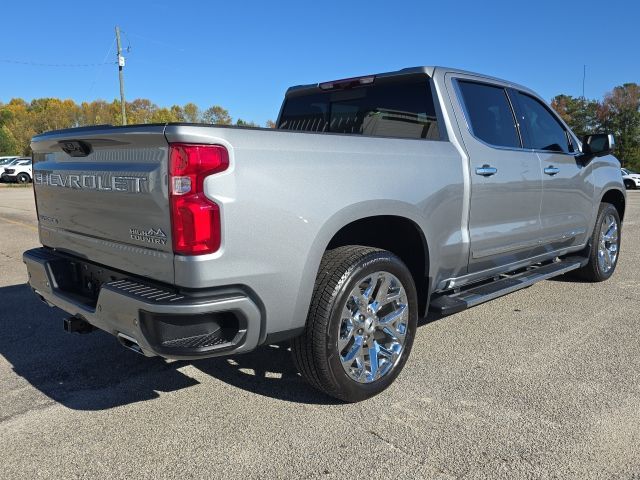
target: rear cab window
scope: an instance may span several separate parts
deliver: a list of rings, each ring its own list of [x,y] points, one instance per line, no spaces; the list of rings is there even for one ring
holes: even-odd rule
[[[286,98],[278,124],[278,128],[284,130],[315,132],[325,132],[373,136],[436,140],[441,140],[437,116],[429,78],[426,74],[374,78],[371,83],[324,90],[322,88],[306,89],[301,92],[292,91]]]

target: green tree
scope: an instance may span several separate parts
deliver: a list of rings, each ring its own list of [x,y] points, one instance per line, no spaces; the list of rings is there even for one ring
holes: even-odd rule
[[[2,112],[0,115],[4,119],[4,126],[10,133],[16,149],[15,153],[22,155],[27,155],[30,151],[30,139],[35,135],[42,132],[37,130],[38,124],[42,125],[42,121],[39,121],[36,113],[31,110],[31,105],[26,102],[22,99],[11,99],[8,104],[2,105]]]
[[[20,153],[17,143],[15,139],[9,129],[6,126],[2,125],[0,127],[0,155],[14,155]]]
[[[258,125],[254,122],[248,122],[241,119],[238,119],[236,123],[237,126],[252,127],[258,127]]]

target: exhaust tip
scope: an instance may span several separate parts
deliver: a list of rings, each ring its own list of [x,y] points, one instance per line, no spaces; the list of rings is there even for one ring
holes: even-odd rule
[[[122,333],[117,333],[117,337],[119,341],[124,347],[129,349],[141,355],[145,355],[142,349],[134,338],[131,337]]]

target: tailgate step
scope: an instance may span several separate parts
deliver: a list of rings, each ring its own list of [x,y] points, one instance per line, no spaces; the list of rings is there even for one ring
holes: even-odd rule
[[[502,275],[494,281],[477,285],[434,296],[430,303],[429,309],[443,315],[449,315],[455,313],[529,286],[539,281],[561,275],[584,266],[589,259],[579,256],[571,256],[558,261],[542,265],[537,265],[515,273]]]

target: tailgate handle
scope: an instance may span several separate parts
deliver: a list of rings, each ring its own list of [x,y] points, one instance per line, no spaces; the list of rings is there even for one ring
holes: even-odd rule
[[[60,141],[58,142],[62,150],[70,156],[75,157],[86,157],[91,153],[92,149],[91,145],[86,142],[82,141],[74,140],[66,140],[64,141]]]

